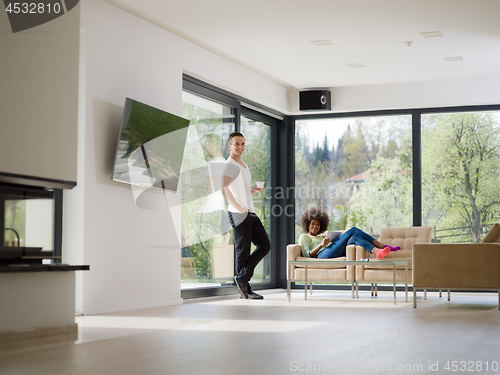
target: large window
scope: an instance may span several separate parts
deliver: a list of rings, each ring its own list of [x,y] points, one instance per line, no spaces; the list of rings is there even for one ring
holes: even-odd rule
[[[299,223],[300,215],[309,208],[316,207],[326,210],[330,217],[330,229],[342,230],[355,226],[378,238],[381,227],[412,226],[412,132],[411,115],[363,118],[302,120],[296,121],[295,133],[295,233],[297,239],[302,231]]]
[[[480,242],[491,226],[500,219],[500,190],[498,186],[500,179],[500,112],[479,112],[422,115],[422,179],[423,225],[434,227],[434,241],[450,243],[461,242]]]

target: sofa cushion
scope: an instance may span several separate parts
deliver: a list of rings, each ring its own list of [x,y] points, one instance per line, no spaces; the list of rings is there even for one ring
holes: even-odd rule
[[[396,253],[405,254],[405,257],[411,257],[412,246],[416,243],[427,243],[431,242],[432,234],[432,227],[402,227],[400,228],[381,228],[379,241],[384,244],[388,244],[392,246],[400,246],[401,250],[397,252],[391,252],[391,256],[396,256]]]
[[[307,265],[307,269],[316,269],[337,268],[346,268],[346,264],[335,264],[336,261],[345,261],[347,257],[342,257],[331,259],[322,259],[303,257],[297,257],[296,260],[299,261],[308,261],[312,263]],[[305,264],[295,264],[295,267],[300,268],[305,268]],[[322,263],[315,263],[320,262]]]
[[[500,243],[500,224],[497,223],[493,225],[493,226],[486,235],[482,241],[482,243]]]

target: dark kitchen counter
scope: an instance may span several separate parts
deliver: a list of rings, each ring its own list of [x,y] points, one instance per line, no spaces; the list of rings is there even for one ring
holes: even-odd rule
[[[57,264],[39,264],[27,265],[18,264],[14,265],[0,265],[0,273],[22,273],[45,272],[53,272],[76,271],[90,270],[90,265],[79,265]]]

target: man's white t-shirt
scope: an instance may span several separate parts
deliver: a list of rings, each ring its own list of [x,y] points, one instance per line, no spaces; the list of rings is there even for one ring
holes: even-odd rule
[[[251,174],[247,165],[242,162],[245,166],[245,168],[237,162],[230,156],[225,162],[231,164],[231,168],[227,168],[228,172],[226,175],[232,175],[232,181],[229,188],[235,199],[240,205],[246,208],[251,212],[255,212],[252,196],[251,189]],[[233,212],[238,212],[238,210],[230,204],[228,206],[228,211]],[[233,165],[239,168],[237,169],[233,167]]]

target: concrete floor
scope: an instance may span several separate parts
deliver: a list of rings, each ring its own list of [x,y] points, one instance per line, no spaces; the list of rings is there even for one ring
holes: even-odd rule
[[[0,346],[0,374],[4,375],[90,375],[131,375],[252,374],[267,375],[300,373],[371,374],[393,373],[398,374],[500,374],[500,315],[497,293],[452,293],[450,302],[436,293],[428,293],[428,300],[423,300],[423,293],[419,293],[418,308],[414,310],[411,293],[408,302],[404,303],[404,293],[398,292],[398,303],[394,305],[392,292],[379,292],[377,297],[370,296],[370,292],[360,292],[359,299],[352,299],[350,291],[317,291],[305,301],[303,290],[294,290],[290,304],[284,290],[264,291],[265,300],[241,300],[236,296],[216,299],[190,300],[182,305],[91,316],[77,317],[79,328],[78,338],[64,337],[35,340]]]

